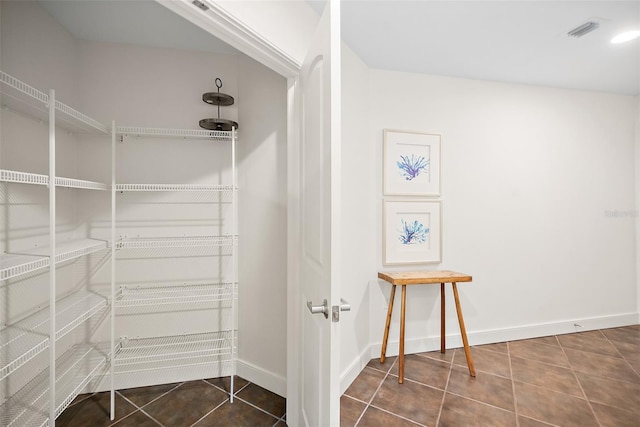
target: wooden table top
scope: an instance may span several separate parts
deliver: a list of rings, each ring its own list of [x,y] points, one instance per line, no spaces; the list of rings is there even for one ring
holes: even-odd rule
[[[472,282],[472,276],[451,271],[411,271],[409,272],[379,272],[377,277],[395,285],[411,285],[426,284],[463,282]]]

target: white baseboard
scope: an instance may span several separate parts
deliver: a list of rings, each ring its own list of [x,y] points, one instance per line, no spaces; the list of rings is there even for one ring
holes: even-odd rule
[[[568,321],[553,322],[482,331],[468,331],[468,337],[470,345],[478,345],[517,340],[554,335],[617,327],[631,325],[640,323],[640,313],[628,313],[619,315],[567,320]],[[433,351],[440,349],[440,340],[439,335],[421,338],[415,338],[405,341],[405,354]],[[447,334],[447,348],[457,348],[462,347],[461,334]],[[388,341],[387,356],[397,355],[399,351],[399,343],[397,339]],[[380,357],[382,343],[371,343],[370,350],[370,358]]]
[[[371,359],[371,353],[370,346],[367,346],[355,360],[341,373],[340,380],[340,395],[342,395],[367,365]]]
[[[606,316],[545,323],[482,331],[468,331],[468,337],[470,345],[478,345],[555,335],[632,325],[640,323],[640,312]],[[382,346],[381,342],[372,343],[358,355],[341,375],[340,389],[342,394],[346,390],[371,359],[379,358]],[[405,341],[405,354],[411,354],[439,350],[440,346],[440,336],[429,336],[420,338],[413,338]],[[447,334],[447,348],[462,348],[461,334]],[[387,356],[396,356],[399,351],[399,344],[397,336],[395,340],[389,340],[387,347]]]
[[[236,362],[236,371],[237,375],[249,381],[278,395],[286,398],[287,382],[285,377],[266,370],[243,360],[238,359]]]

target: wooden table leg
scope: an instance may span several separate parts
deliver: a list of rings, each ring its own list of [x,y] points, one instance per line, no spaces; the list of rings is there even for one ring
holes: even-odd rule
[[[406,285],[402,285],[401,315],[400,334],[399,362],[399,379],[398,381],[401,385],[404,381],[404,352],[405,330],[405,322],[406,300]]]
[[[385,328],[383,338],[380,362],[384,363],[386,357],[386,353],[389,331],[390,327],[393,308],[394,298],[396,289],[396,285],[392,285],[391,293],[389,300],[388,309]]]
[[[457,314],[461,332],[464,348],[466,358],[470,374],[473,378],[476,376],[471,353],[469,346],[465,327],[458,294],[456,283],[452,283],[452,284]]]
[[[445,322],[445,283],[441,283],[441,332],[440,330],[441,336],[441,353],[445,354],[446,348]]]

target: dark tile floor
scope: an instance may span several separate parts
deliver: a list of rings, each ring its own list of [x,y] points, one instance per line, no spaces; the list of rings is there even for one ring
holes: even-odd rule
[[[117,427],[156,427],[160,426],[173,427],[191,426],[204,427],[210,426],[267,427],[286,427],[285,417],[286,399],[236,376],[235,384],[234,403],[230,405],[228,392],[230,385],[230,377],[121,390],[116,392],[116,418],[113,422],[109,418],[110,396],[109,392],[81,395],[56,419],[56,427],[97,427],[113,425]]]
[[[401,386],[397,381],[397,357],[391,357],[382,364],[373,359],[341,397],[341,427],[409,426],[498,427],[503,426],[526,427],[557,426],[640,427],[640,325],[471,347],[477,374],[476,379],[469,376],[463,350],[454,350],[407,355],[405,361],[405,382]],[[229,377],[118,391],[116,396],[117,418],[113,423],[108,419],[109,393],[81,395],[56,421],[57,426],[180,426],[227,426],[234,427],[285,426],[285,399],[237,377],[234,404],[228,401]]]
[[[393,357],[380,364],[379,359],[372,360],[341,398],[341,426],[435,426],[494,427],[505,426],[524,427],[555,426],[640,427],[640,325],[471,347],[477,378],[469,377],[464,353],[460,348],[443,353],[435,352],[407,355],[405,359],[405,382],[401,386],[397,381],[397,359]]]

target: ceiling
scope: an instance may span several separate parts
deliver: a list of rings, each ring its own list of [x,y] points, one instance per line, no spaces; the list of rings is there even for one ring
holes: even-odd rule
[[[78,39],[102,42],[136,44],[145,46],[193,50],[224,54],[238,54],[237,50],[205,31],[152,0],[82,0],[40,0],[39,4],[46,10],[64,27]]]
[[[640,40],[618,45],[611,44],[610,39],[619,32],[632,29],[640,30],[640,1],[414,1],[345,1],[341,2],[342,38],[370,67],[374,68],[518,83],[601,91],[635,95],[639,93],[640,77],[639,61]],[[597,30],[580,38],[569,37],[566,32],[590,20],[601,24]],[[314,6],[318,11],[323,7],[322,2],[315,2]]]
[[[612,45],[609,40],[620,31],[640,28],[640,0],[564,1],[530,1],[520,0],[506,1],[342,0],[342,39],[372,68],[462,77],[467,78],[590,90],[637,95],[640,91],[640,39],[620,45]],[[46,0],[40,2],[56,19],[78,38],[92,40],[198,50],[219,53],[239,53],[231,47],[153,1],[58,1]],[[567,32],[589,20],[601,24],[597,30],[580,38],[567,37]],[[322,11],[326,1],[308,1],[315,10]]]

